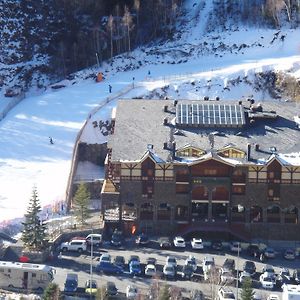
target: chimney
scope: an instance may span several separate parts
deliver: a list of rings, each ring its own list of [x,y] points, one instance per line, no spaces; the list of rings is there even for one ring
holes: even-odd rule
[[[173,161],[175,159],[176,149],[176,143],[174,140],[172,143],[172,155]]]
[[[164,112],[168,112],[168,105],[165,105],[164,108]]]
[[[176,107],[178,103],[178,100],[174,100],[173,105],[174,103],[174,107]]]
[[[255,144],[255,151],[259,151],[259,144]]]
[[[250,161],[251,153],[251,145],[249,142],[247,145],[247,161]]]
[[[218,95],[215,100],[218,101],[220,100],[220,97]]]
[[[168,119],[169,118],[165,117],[163,123],[163,125],[167,125],[168,123]]]
[[[241,105],[242,105],[242,101],[239,101],[238,104]]]
[[[168,149],[168,143],[166,142],[164,142],[163,149],[166,149],[164,150]]]

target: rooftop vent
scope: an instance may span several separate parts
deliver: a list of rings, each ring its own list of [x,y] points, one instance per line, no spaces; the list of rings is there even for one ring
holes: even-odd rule
[[[217,96],[215,100],[218,101],[220,100],[219,96]]]
[[[239,101],[238,104],[241,105],[242,105],[242,101]]]
[[[168,123],[168,118],[166,116],[163,121],[163,125],[167,125]]]
[[[259,144],[255,144],[255,151],[259,151],[260,149],[259,148]]]
[[[204,101],[209,101],[209,97],[207,96],[205,96],[204,99]]]
[[[174,103],[175,108],[178,103],[178,100],[174,100],[173,105]]]
[[[251,144],[248,143],[247,146],[247,161],[250,161],[251,157]]]
[[[154,147],[153,144],[147,144],[147,148],[149,151],[153,150]]]
[[[164,150],[168,149],[168,143],[166,142],[164,142],[163,149],[166,149]]]
[[[164,108],[164,112],[168,112],[168,105],[165,105]]]
[[[269,148],[270,152],[272,153],[276,153],[277,152],[277,148],[274,146],[273,146]]]

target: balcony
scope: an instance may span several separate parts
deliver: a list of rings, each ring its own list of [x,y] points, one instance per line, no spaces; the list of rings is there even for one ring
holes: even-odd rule
[[[195,185],[202,184],[206,185],[207,184],[211,184],[226,185],[230,186],[230,181],[231,181],[229,177],[193,177],[192,179],[192,183]]]
[[[245,175],[243,176],[233,176],[232,179],[232,183],[238,183],[245,184],[246,182],[246,177]]]

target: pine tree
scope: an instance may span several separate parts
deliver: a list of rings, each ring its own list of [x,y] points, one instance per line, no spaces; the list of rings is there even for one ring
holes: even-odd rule
[[[81,183],[78,188],[75,194],[73,203],[74,213],[77,220],[82,224],[84,224],[86,220],[90,217],[90,215],[88,207],[90,200],[90,194],[85,184]]]
[[[43,299],[46,300],[60,300],[61,298],[61,293],[58,285],[54,283],[50,283],[46,289],[45,290],[43,295]]]
[[[41,222],[39,215],[41,211],[41,207],[36,187],[34,187],[32,192],[32,196],[29,202],[29,206],[25,215],[25,220],[22,224],[24,228],[23,229],[21,238],[27,248],[31,250],[40,251],[44,250],[47,246],[46,231],[46,225]]]
[[[241,295],[240,295],[242,300],[253,300],[254,296],[254,292],[252,286],[251,279],[247,278],[246,278],[242,285]]]

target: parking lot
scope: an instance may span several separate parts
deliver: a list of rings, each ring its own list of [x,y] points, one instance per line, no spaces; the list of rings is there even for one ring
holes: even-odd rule
[[[300,259],[289,261],[284,259],[281,253],[277,253],[276,258],[269,260],[262,264],[259,260],[247,255],[246,251],[241,251],[239,258],[236,253],[232,253],[227,247],[219,251],[215,251],[207,247],[202,250],[193,250],[188,242],[185,250],[180,250],[172,248],[167,250],[159,248],[158,243],[152,242],[146,246],[139,246],[135,245],[134,241],[127,241],[125,246],[118,248],[114,247],[105,241],[98,249],[94,247],[93,259],[91,259],[90,251],[80,254],[73,252],[64,252],[61,256],[54,259],[52,264],[57,270],[55,277],[55,282],[59,284],[62,291],[64,288],[64,283],[67,273],[77,272],[79,280],[79,287],[83,287],[86,280],[90,278],[90,265],[93,264],[93,273],[92,277],[97,281],[98,286],[102,286],[108,281],[114,281],[120,293],[124,294],[128,285],[134,285],[138,288],[140,293],[146,294],[151,284],[156,281],[166,283],[180,288],[184,291],[184,295],[188,296],[189,292],[194,289],[201,290],[206,296],[211,296],[212,292],[212,284],[210,280],[205,281],[203,276],[202,263],[205,256],[211,255],[215,258],[216,267],[221,267],[226,258],[234,258],[236,269],[241,271],[245,260],[254,260],[257,272],[253,279],[253,286],[258,294],[265,298],[271,291],[262,289],[259,280],[259,276],[266,263],[273,266],[277,275],[281,267],[289,268],[290,272],[297,268],[300,268]],[[114,256],[124,256],[126,264],[131,255],[138,255],[142,266],[142,274],[138,276],[133,276],[129,274],[128,264],[125,267],[124,274],[118,275],[109,275],[96,272],[96,267],[99,263],[99,259],[102,253],[110,253],[113,262]],[[185,261],[190,255],[195,256],[198,267],[192,279],[190,280],[182,280],[180,274]],[[167,256],[174,256],[177,261],[177,277],[173,280],[167,280],[162,277],[162,270],[166,260]],[[158,261],[156,262],[158,274],[155,278],[148,278],[143,273],[146,262],[149,257],[153,257]],[[232,283],[229,287],[236,293],[236,284]],[[278,289],[271,292],[280,294],[280,290]],[[218,286],[214,284],[214,289],[217,290]]]

